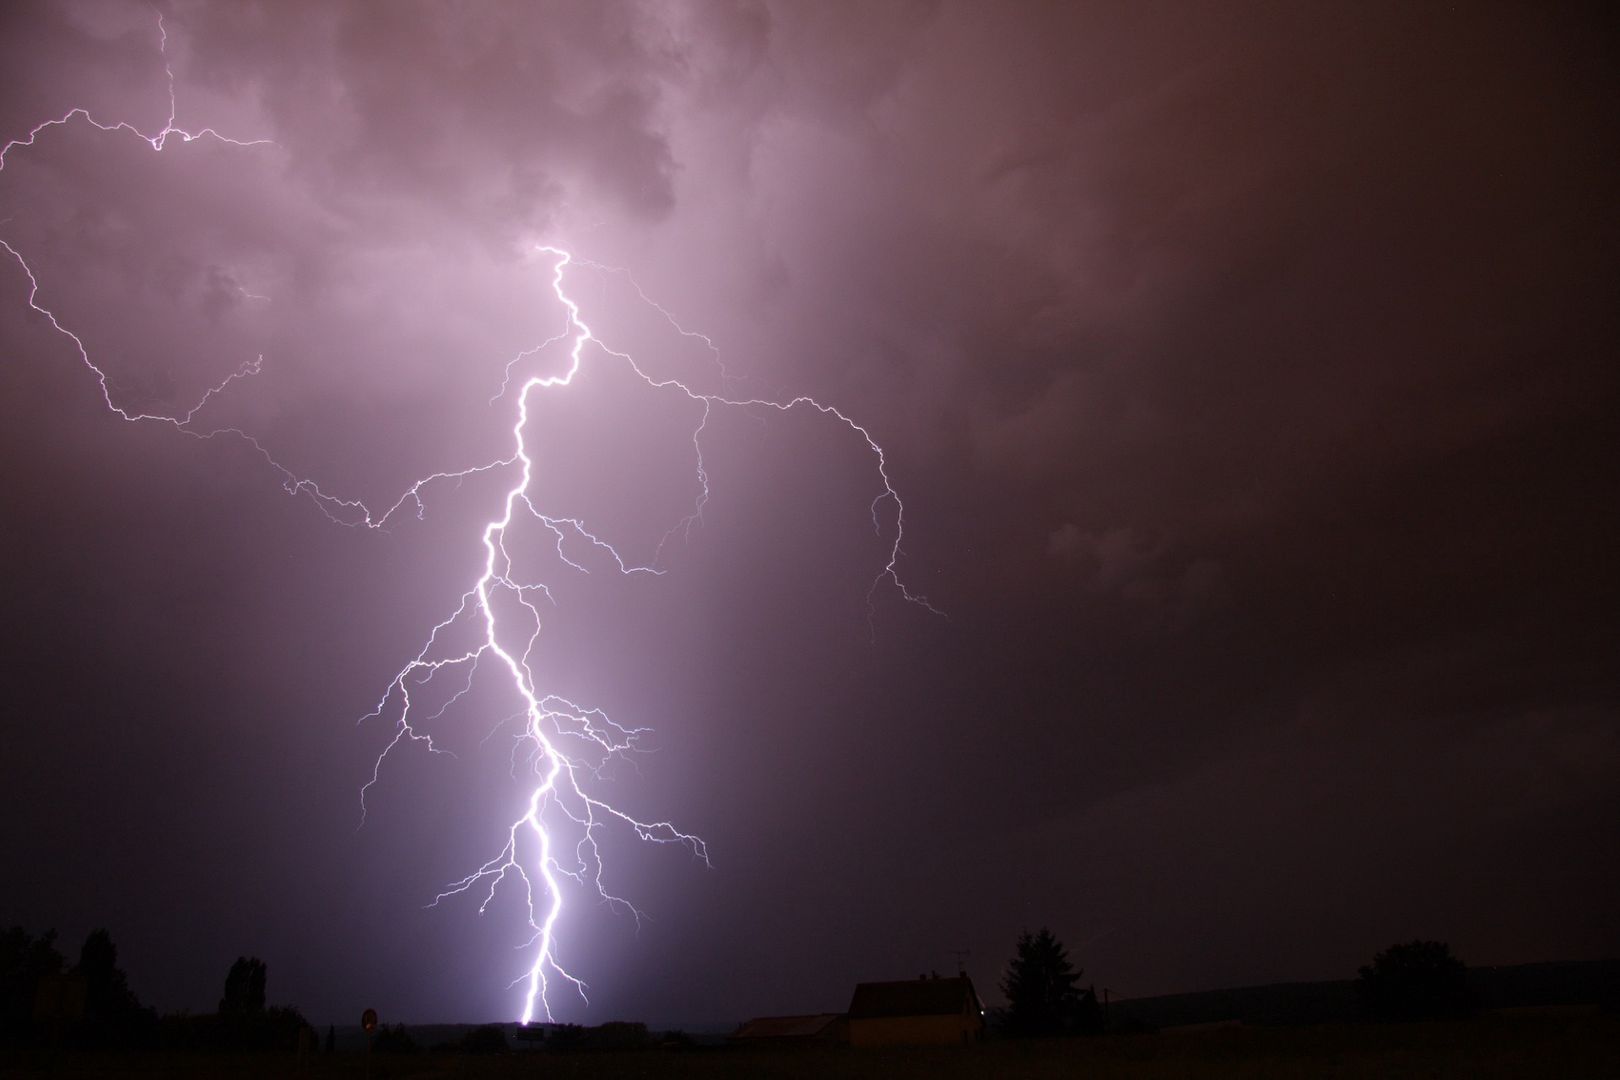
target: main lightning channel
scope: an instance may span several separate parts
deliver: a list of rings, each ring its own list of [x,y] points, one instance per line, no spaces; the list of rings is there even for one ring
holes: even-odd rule
[[[584,997],[587,985],[564,965],[557,942],[566,882],[594,891],[601,901],[641,919],[641,912],[604,884],[603,829],[624,828],[646,843],[681,845],[710,866],[706,843],[668,821],[641,819],[595,795],[591,781],[610,760],[634,753],[647,729],[624,727],[599,710],[541,690],[531,662],[543,625],[541,603],[552,600],[547,585],[518,579],[507,536],[522,514],[551,534],[559,560],[582,573],[588,567],[568,552],[578,544],[610,559],[621,574],[659,574],[662,551],[671,538],[699,523],[710,494],[703,441],[714,408],[815,412],[850,430],[873,456],[877,481],[869,509],[874,532],[886,541],[885,556],[866,593],[870,613],[878,590],[888,583],[904,600],[939,614],[926,598],[908,588],[899,575],[906,509],[890,477],[885,452],[868,429],[837,408],[805,394],[785,400],[703,393],[674,377],[657,377],[595,335],[566,286],[566,270],[574,264],[600,273],[624,273],[642,301],[656,310],[685,338],[701,340],[719,363],[719,351],[707,336],[685,329],[624,271],[577,259],[564,248],[545,244],[535,250],[551,260],[550,291],[566,317],[563,331],[511,358],[491,405],[508,398],[515,370],[552,346],[568,341],[567,365],[560,373],[528,376],[518,386],[509,455],[414,479],[392,503],[375,509],[362,499],[338,497],[279,463],[254,435],[236,427],[202,427],[198,418],[216,397],[263,368],[262,355],[242,364],[184,409],[165,413],[120,402],[103,367],[93,360],[83,339],[40,300],[41,283],[23,253],[1,236],[0,246],[20,266],[28,282],[26,303],[68,341],[94,377],[106,409],[124,421],[163,423],[192,438],[237,438],[251,447],[278,476],[286,493],[309,498],[333,523],[380,530],[402,512],[426,513],[426,492],[442,482],[513,472],[495,515],[480,527],[481,571],[450,614],[431,628],[421,649],[398,670],[366,720],[392,715],[396,728],[360,790],[362,823],[367,792],[380,780],[384,762],[397,747],[410,742],[440,753],[430,734],[418,729],[412,692],[448,670],[461,671],[466,681],[422,724],[435,720],[470,691],[481,664],[491,660],[515,693],[523,729],[514,741],[514,771],[523,746],[536,781],[495,855],[436,895],[430,907],[469,892],[483,896],[477,910],[485,911],[504,882],[514,881],[527,907],[530,955],[520,1019],[553,1018],[550,992],[558,981]],[[666,532],[649,566],[630,562],[582,519],[545,514],[529,497],[536,467],[529,450],[530,400],[540,393],[567,388],[581,370],[590,349],[627,366],[649,388],[689,398],[699,413],[691,438],[698,494],[689,513]],[[168,59],[168,30],[158,15],[158,39],[168,86],[169,114],[161,130],[149,135],[128,122],[102,122],[79,106],[0,146],[0,172],[13,151],[34,147],[50,131],[80,121],[108,134],[133,136],[161,153],[175,136],[184,144],[205,138],[243,148],[273,145],[269,139],[237,140],[206,127],[192,132],[176,126],[175,76]],[[463,623],[477,628],[477,644],[457,651],[443,644]],[[735,381],[721,364],[722,383],[728,391]],[[503,595],[511,607],[498,615]]]

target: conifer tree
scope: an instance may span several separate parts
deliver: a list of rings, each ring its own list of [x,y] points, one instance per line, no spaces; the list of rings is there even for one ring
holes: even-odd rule
[[[1076,985],[1082,972],[1075,970],[1064,947],[1048,929],[1043,927],[1038,933],[1023,932],[1017,943],[1017,951],[1000,985],[1008,1000],[1006,1021],[1009,1034],[1025,1036],[1057,1035],[1077,1030],[1084,1008],[1085,997]]]

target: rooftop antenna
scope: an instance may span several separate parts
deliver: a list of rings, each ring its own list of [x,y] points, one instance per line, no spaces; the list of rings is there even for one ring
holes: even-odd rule
[[[949,951],[957,959],[958,976],[966,976],[965,963],[965,959],[971,955],[971,951],[967,949],[957,949]]]

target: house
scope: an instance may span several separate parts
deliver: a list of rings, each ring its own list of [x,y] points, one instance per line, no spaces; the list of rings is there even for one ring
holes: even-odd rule
[[[848,1038],[852,1045],[971,1043],[983,1037],[984,1010],[970,979],[965,975],[943,978],[936,975],[906,981],[862,983],[857,985],[847,1014]]]
[[[844,1041],[844,1017],[839,1014],[813,1014],[815,1015],[759,1017],[745,1022],[730,1036],[734,1040],[755,1043],[786,1044],[784,1043]]]

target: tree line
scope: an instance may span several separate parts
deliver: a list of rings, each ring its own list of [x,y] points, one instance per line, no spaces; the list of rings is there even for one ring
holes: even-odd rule
[[[1107,1029],[1109,1023],[1093,986],[1079,987],[1083,971],[1074,967],[1063,944],[1045,927],[1037,932],[1021,934],[1000,983],[1008,1005],[992,1013],[992,1029],[998,1034],[1015,1038],[1097,1034]],[[1371,963],[1359,968],[1355,988],[1363,1018],[1375,1021],[1413,1021],[1462,1018],[1478,1012],[1478,1003],[1469,986],[1466,966],[1444,942],[1418,940],[1394,945],[1376,954]]]
[[[117,948],[106,928],[91,931],[81,945],[77,962],[70,965],[58,948],[55,930],[36,935],[15,925],[0,932],[0,1042],[11,1044],[50,1044],[99,1049],[220,1049],[311,1051],[320,1044],[317,1032],[295,1007],[266,1005],[267,967],[259,957],[238,957],[228,970],[215,1014],[160,1014],[140,1002],[118,962]]]
[[[214,1014],[160,1014],[139,1002],[118,962],[117,948],[106,929],[91,930],[80,947],[77,962],[71,965],[58,949],[55,930],[36,935],[16,926],[0,931],[0,1044],[48,1043],[91,1048],[294,1050],[306,1054],[320,1047],[320,1036],[295,1007],[266,1005],[267,965],[257,957],[238,956],[227,971],[217,1009]],[[1063,943],[1045,927],[1021,934],[1000,983],[1008,1005],[991,1013],[992,1029],[1013,1038],[1088,1035],[1107,1030],[1107,1018],[1093,986],[1080,987],[1083,970],[1075,968]],[[1460,1018],[1478,1011],[1465,966],[1443,942],[1418,940],[1389,947],[1360,969],[1355,985],[1364,1017],[1373,1020],[1400,1021]],[[379,1033],[386,1049],[410,1049],[405,1031]],[[324,1044],[330,1052],[334,1035],[329,1027]]]

